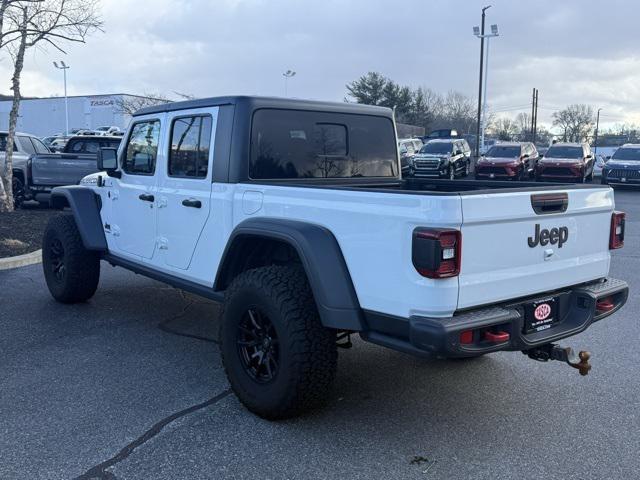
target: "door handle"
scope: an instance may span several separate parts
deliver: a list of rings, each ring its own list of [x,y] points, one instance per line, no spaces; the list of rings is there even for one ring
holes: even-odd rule
[[[182,201],[182,205],[188,207],[197,208],[201,208],[202,204],[200,200],[188,199],[186,199]]]
[[[140,200],[149,202],[153,202],[155,198],[154,199],[154,195],[150,194],[140,194],[139,197]]]

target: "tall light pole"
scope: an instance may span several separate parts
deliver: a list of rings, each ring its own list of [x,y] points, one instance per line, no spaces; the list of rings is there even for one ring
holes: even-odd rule
[[[485,20],[485,11],[491,7],[491,5],[482,8],[481,28],[478,32],[478,27],[474,27],[474,34],[477,34],[481,40],[480,57],[479,82],[478,93],[477,127],[476,132],[476,157],[479,157],[480,124],[481,120],[482,96],[484,49]]]
[[[483,62],[481,58],[480,71],[480,83],[478,109],[478,127],[477,150],[476,154],[479,156],[480,149],[484,149],[484,141],[485,131],[487,124],[487,90],[488,76],[489,54],[490,38],[499,36],[497,24],[491,25],[491,34],[484,34],[485,10],[491,7],[490,6],[483,8],[482,17],[482,28],[475,26],[473,30],[475,36],[481,39],[481,55],[483,50],[483,43],[485,38],[487,42],[486,55],[486,60],[484,60],[484,79],[483,78]],[[481,84],[484,80],[484,85]]]
[[[595,133],[594,144],[594,155],[597,154],[597,146],[598,136],[599,124],[600,112],[602,109],[603,108],[598,108],[597,113],[597,117]]]
[[[56,69],[63,69],[64,85],[65,111],[65,136],[69,136],[69,120],[68,108],[67,85],[67,71],[70,67],[66,65],[64,61],[60,61],[60,65],[54,61],[53,63]]]
[[[296,72],[291,70],[288,70],[282,74],[284,76],[285,80],[285,97],[287,97],[288,85],[288,80],[296,75]]]

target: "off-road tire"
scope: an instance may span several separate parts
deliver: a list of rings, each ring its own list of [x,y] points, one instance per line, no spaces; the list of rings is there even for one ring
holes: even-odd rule
[[[322,405],[326,401],[336,373],[337,361],[336,332],[322,326],[310,287],[303,269],[298,266],[269,266],[249,270],[236,277],[226,291],[221,317],[220,336],[222,362],[233,391],[246,408],[261,417],[271,420],[289,418]],[[269,383],[260,383],[248,373],[242,359],[238,342],[239,325],[246,312],[253,308],[261,309],[268,317],[278,336],[279,360],[277,373]]]
[[[46,282],[52,296],[58,301],[64,303],[77,303],[86,301],[93,296],[98,286],[100,273],[100,259],[97,253],[85,249],[73,216],[68,214],[59,214],[50,218],[44,233],[42,249],[42,263]],[[64,270],[60,272],[60,262],[61,262]],[[62,247],[62,253],[58,250]]]
[[[23,204],[25,200],[25,188],[24,183],[20,177],[14,175],[12,179],[12,189],[14,205],[14,209],[19,209]]]

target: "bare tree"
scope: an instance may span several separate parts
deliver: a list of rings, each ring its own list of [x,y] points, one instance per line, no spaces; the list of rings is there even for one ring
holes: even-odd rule
[[[496,119],[493,123],[491,131],[500,140],[505,141],[509,141],[513,139],[513,137],[519,133],[519,127],[518,123],[511,118],[503,116]]]
[[[591,106],[583,104],[572,104],[563,110],[552,113],[553,121],[553,125],[563,129],[563,137],[564,141],[578,142],[582,141],[588,137],[592,130],[594,122],[594,112]]]
[[[12,79],[13,101],[9,119],[9,130],[7,138],[4,171],[0,173],[2,177],[0,191],[0,211],[13,211],[12,175],[12,159],[15,133],[20,103],[20,84],[24,61],[25,52],[34,46],[51,47],[66,54],[62,47],[66,42],[77,42],[84,43],[88,35],[102,27],[102,22],[98,14],[98,0],[25,0],[21,1],[3,0],[0,8],[4,8],[3,15],[3,28],[7,21],[11,26],[4,36],[4,45],[8,45],[13,62],[14,68]],[[9,31],[18,33],[16,37],[6,40]]]
[[[531,115],[525,112],[521,112],[516,115],[515,121],[518,127],[521,138],[527,138],[527,135],[529,135],[531,130]]]
[[[140,109],[148,107],[173,102],[164,95],[156,93],[145,93],[139,96],[138,95],[130,96],[125,96],[116,101],[116,106],[120,112],[128,115],[132,115]]]

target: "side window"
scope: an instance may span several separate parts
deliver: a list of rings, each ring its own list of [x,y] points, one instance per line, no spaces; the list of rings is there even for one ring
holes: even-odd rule
[[[114,140],[109,139],[107,140],[101,140],[100,143],[100,148],[118,148],[121,142],[120,139]]]
[[[67,150],[72,153],[82,153],[83,151],[84,142],[80,141],[74,141],[71,145]]]
[[[36,153],[35,149],[29,138],[24,136],[18,136],[19,141],[22,148],[25,152],[26,153],[30,155]]]
[[[124,160],[122,166],[123,171],[129,174],[146,175],[153,175],[155,169],[160,129],[160,120],[151,120],[139,122],[133,125],[126,147]]]
[[[46,147],[42,141],[36,138],[32,137],[31,138],[31,142],[32,140],[34,146],[37,153],[50,153],[50,150]]]
[[[172,124],[171,133],[171,144],[168,165],[168,176],[196,178],[203,178],[207,176],[212,123],[211,116],[194,116],[175,119]]]
[[[84,143],[84,152],[86,153],[97,154],[98,151],[100,147],[99,146],[99,142],[97,141],[88,141]]]

